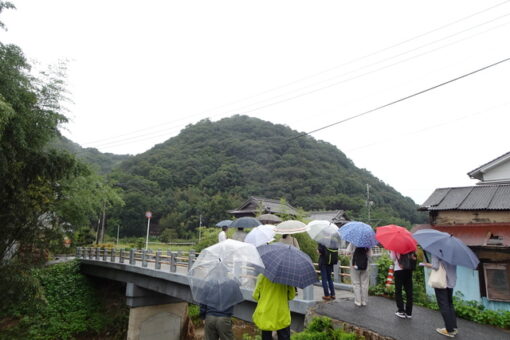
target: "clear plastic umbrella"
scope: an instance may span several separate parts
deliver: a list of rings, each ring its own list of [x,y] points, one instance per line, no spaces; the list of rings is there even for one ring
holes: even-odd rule
[[[274,240],[275,233],[273,225],[262,225],[252,229],[246,236],[244,242],[252,244],[256,247],[263,245]]]
[[[202,250],[202,251],[188,273],[188,278],[193,298],[197,303],[209,305],[219,310],[224,310],[242,301],[243,297],[239,288],[253,288],[256,282],[256,276],[264,271],[264,265],[255,246],[248,243],[228,239]]]
[[[340,235],[338,231],[338,227],[334,224],[328,221],[324,220],[315,220],[307,223],[307,232],[312,239],[323,245],[328,248],[339,248],[341,241]]]
[[[278,234],[292,234],[305,232],[307,229],[307,225],[302,222],[298,220],[288,220],[282,222],[277,225],[276,224],[275,233]]]

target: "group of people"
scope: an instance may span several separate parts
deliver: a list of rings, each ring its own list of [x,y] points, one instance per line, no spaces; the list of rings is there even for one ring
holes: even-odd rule
[[[290,339],[290,331],[291,317],[288,302],[296,297],[297,291],[294,287],[272,282],[260,273],[252,296],[257,302],[257,306],[253,315],[253,321],[262,332],[262,340],[272,340],[272,333],[276,332],[279,340],[285,340]],[[402,319],[411,319],[413,310],[413,285],[412,272],[415,268],[416,258],[416,253],[401,254],[391,251],[390,256],[393,261],[395,285],[395,297],[397,309],[395,315]],[[448,337],[453,337],[458,334],[456,315],[453,304],[453,289],[456,283],[456,266],[448,263],[433,255],[431,263],[423,262],[419,264],[437,271],[441,265],[446,269],[447,288],[435,288],[435,295],[445,326],[444,328],[436,328],[437,332]],[[351,269],[350,273],[354,294],[354,304],[358,307],[367,306],[369,282],[369,260],[372,255],[371,248],[356,247],[351,243],[342,254],[350,255]],[[231,317],[233,313],[233,306],[223,312],[210,307],[201,305],[201,316],[205,321],[205,340],[233,340]],[[338,248],[329,248],[319,243],[317,251],[319,255],[318,262],[324,294],[321,298],[326,301],[335,300],[335,289],[332,277],[333,269],[338,262]],[[280,242],[291,245],[299,249],[299,244],[296,238],[289,235],[282,235]],[[240,227],[234,235],[238,241],[244,241],[245,232]],[[226,240],[226,226],[218,235],[218,242]],[[402,293],[405,292],[405,301]]]

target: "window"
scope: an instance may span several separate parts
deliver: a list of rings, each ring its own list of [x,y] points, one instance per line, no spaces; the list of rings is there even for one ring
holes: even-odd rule
[[[486,290],[488,300],[503,301],[510,301],[510,267],[509,263],[501,264],[484,263],[484,269],[486,285]]]

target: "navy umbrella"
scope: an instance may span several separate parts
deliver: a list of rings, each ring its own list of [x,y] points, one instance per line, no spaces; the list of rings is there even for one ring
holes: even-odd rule
[[[229,227],[232,223],[234,221],[230,220],[223,220],[219,222],[216,225],[216,227]]]
[[[423,229],[414,233],[413,236],[423,249],[450,264],[464,266],[472,269],[476,269],[479,263],[479,260],[475,253],[459,239],[447,233],[431,229]]]
[[[229,226],[231,228],[253,228],[258,226],[262,224],[260,221],[253,217],[242,217],[233,221]]]
[[[274,243],[261,246],[257,248],[264,264],[265,268],[263,273],[270,281],[300,288],[304,288],[318,281],[314,266],[309,256],[305,253],[290,245],[279,243]]]

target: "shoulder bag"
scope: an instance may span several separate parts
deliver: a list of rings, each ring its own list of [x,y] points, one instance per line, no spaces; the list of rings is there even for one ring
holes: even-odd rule
[[[447,288],[447,284],[446,271],[443,265],[441,264],[440,264],[438,269],[436,270],[432,269],[431,272],[429,276],[428,283],[432,288],[436,288],[443,289]]]

